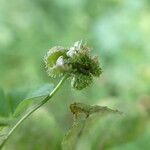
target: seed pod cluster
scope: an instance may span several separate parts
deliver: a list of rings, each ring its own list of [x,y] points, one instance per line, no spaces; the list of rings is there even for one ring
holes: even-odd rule
[[[92,57],[90,54],[90,48],[85,44],[79,41],[77,41],[73,46],[67,49],[64,48],[60,46],[57,46],[50,49],[45,57],[45,62],[48,74],[50,75],[48,76],[54,77],[61,76],[67,74],[69,78],[70,76],[71,78],[71,83],[72,87],[78,90],[80,90],[86,87],[92,83],[94,75],[95,77],[99,77],[102,72],[97,57]]]

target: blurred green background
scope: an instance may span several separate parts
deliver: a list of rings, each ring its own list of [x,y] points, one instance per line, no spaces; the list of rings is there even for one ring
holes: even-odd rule
[[[63,137],[71,126],[73,121],[72,114],[70,113],[69,106],[74,101],[87,103],[92,105],[97,104],[111,107],[122,111],[127,115],[119,120],[112,118],[102,119],[100,125],[96,126],[92,130],[93,134],[87,135],[87,139],[80,143],[80,150],[97,150],[101,149],[108,150],[149,150],[150,148],[150,90],[150,0],[12,0],[0,0],[0,85],[8,96],[14,100],[16,104],[21,100],[22,96],[36,86],[40,86],[45,83],[57,83],[57,80],[50,79],[46,73],[43,58],[48,49],[56,45],[61,45],[69,48],[75,41],[80,40],[86,41],[93,49],[92,53],[99,56],[100,61],[103,71],[101,78],[95,80],[91,86],[81,91],[76,91],[70,88],[70,81],[67,81],[63,87],[53,99],[53,100],[36,112],[20,126],[6,144],[5,150],[60,150]]]

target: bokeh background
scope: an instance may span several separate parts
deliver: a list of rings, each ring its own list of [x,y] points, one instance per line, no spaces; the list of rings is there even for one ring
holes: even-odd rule
[[[65,47],[70,47],[75,41],[80,40],[86,41],[92,48],[92,53],[98,55],[103,71],[103,73],[99,79],[95,79],[94,83],[89,87],[81,91],[76,91],[71,89],[69,79],[64,85],[57,95],[53,98],[54,99],[36,112],[20,126],[6,144],[5,150],[60,150],[63,137],[71,126],[73,121],[72,115],[69,109],[69,105],[74,102],[82,102],[93,105],[97,104],[121,110],[127,115],[118,120],[111,118],[101,120],[100,125],[91,130],[94,134],[89,134],[86,139],[80,144],[79,149],[86,150],[97,150],[101,149],[108,150],[149,150],[150,148],[150,90],[150,0],[12,0],[0,0],[0,85],[8,96],[17,104],[21,100],[22,96],[32,88],[43,85],[45,83],[57,83],[58,80],[54,80],[49,78],[45,70],[43,58],[49,48],[56,45],[61,45]]]

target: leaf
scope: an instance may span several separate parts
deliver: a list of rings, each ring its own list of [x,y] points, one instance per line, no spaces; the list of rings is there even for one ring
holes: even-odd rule
[[[12,90],[8,92],[6,96],[10,107],[11,114],[13,114],[16,108],[20,102],[24,99],[25,99],[26,95],[27,95],[29,90],[31,89],[27,88],[29,89],[22,87],[18,87],[20,88],[15,88]]]
[[[7,117],[8,118],[0,117],[0,127],[2,127],[9,126],[10,122],[10,119]]]
[[[10,110],[7,99],[6,98],[3,90],[0,88],[0,116],[4,117],[8,117],[10,113]]]
[[[2,122],[0,122],[0,127],[7,126],[7,124]]]
[[[82,103],[76,103],[76,102],[72,104],[71,103],[70,108],[71,112],[76,116],[77,119],[78,114],[85,114],[86,116],[87,117],[88,117],[93,114],[96,113],[100,113],[104,114],[103,113],[107,114],[107,113],[109,114],[114,113],[118,114],[122,114],[122,112],[119,112],[121,111],[111,109],[105,106],[97,106],[99,105],[92,106]]]
[[[51,91],[53,89],[51,84],[47,84],[45,85],[41,88],[40,88],[32,93],[30,94],[29,94],[28,98],[24,99],[18,106],[14,114],[14,116],[17,118],[12,118],[9,123],[9,126],[3,126],[5,127],[1,128],[0,133],[0,149],[1,149],[8,138],[9,136],[14,130],[30,113],[41,105],[43,100]]]
[[[70,105],[71,112],[75,115],[75,120],[71,128],[64,138],[62,144],[62,149],[65,150],[76,150],[78,149],[80,143],[84,143],[85,142],[80,142],[81,140],[84,141],[83,137],[86,138],[86,136],[82,136],[88,134],[93,127],[98,123],[99,118],[108,114],[122,114],[120,111],[111,109],[107,107],[103,106],[97,106],[99,105],[92,106],[82,103],[74,103]],[[90,143],[89,141],[85,147],[87,148],[79,148],[80,149],[86,149],[86,150],[90,149],[89,145]]]
[[[86,120],[81,120],[83,119],[76,121],[75,121],[72,126],[71,128],[65,136],[62,142],[62,150],[75,150],[76,148],[77,143],[79,138],[80,138],[81,133],[84,127],[85,121]]]
[[[13,115],[15,117],[19,116],[23,111],[25,111],[26,108],[32,103],[34,102],[32,101],[38,101],[39,99],[43,99],[45,97],[49,94],[53,87],[52,84],[45,84],[45,85],[36,90],[31,93],[31,91],[28,95],[27,98],[26,98],[23,100],[22,101],[17,107]]]

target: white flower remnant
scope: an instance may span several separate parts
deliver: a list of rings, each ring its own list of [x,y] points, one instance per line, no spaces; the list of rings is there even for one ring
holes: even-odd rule
[[[56,64],[56,66],[64,66],[64,60],[63,56],[61,56],[57,59]]]

